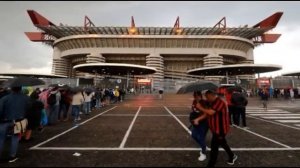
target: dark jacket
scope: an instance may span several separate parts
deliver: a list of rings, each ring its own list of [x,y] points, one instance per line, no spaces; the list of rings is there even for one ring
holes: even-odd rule
[[[3,96],[4,97],[10,93],[9,91],[5,90],[1,92],[0,93],[0,100]]]
[[[26,114],[26,118],[28,119],[28,129],[32,129],[36,128],[40,125],[41,121],[41,119],[42,109],[44,108],[44,104],[40,101],[39,100],[31,99],[30,102],[30,110],[28,110]]]
[[[237,92],[234,92],[232,95],[231,101],[232,105],[236,106],[237,107],[243,107],[247,106],[248,102],[247,98],[241,93]]]
[[[4,97],[0,100],[0,120],[13,120],[22,119],[24,118],[26,113],[29,109],[29,98],[28,96],[21,93],[12,93]]]

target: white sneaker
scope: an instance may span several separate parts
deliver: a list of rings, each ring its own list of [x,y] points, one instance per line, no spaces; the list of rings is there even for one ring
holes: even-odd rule
[[[80,115],[84,113],[82,112],[79,113]]]
[[[234,154],[233,158],[231,159],[233,160],[229,160],[227,163],[227,164],[232,165],[234,165],[235,161],[237,160],[238,156]]]
[[[200,151],[200,155],[198,159],[199,161],[203,161],[206,160],[206,155],[201,152]]]
[[[80,121],[82,119],[79,117],[78,116],[77,121]]]
[[[249,130],[249,127],[241,127],[244,129]]]

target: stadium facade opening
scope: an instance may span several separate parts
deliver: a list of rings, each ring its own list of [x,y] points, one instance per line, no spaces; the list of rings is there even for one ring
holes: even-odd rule
[[[163,88],[166,90],[176,90],[180,86],[186,83],[199,79],[199,77],[187,74],[187,70],[203,67],[234,64],[253,64],[254,60],[253,51],[256,46],[263,43],[275,43],[281,35],[268,33],[271,29],[275,28],[283,13],[278,12],[263,20],[253,26],[227,27],[225,16],[215,25],[211,27],[181,27],[178,17],[173,27],[136,27],[133,16],[131,19],[131,25],[127,27],[111,27],[105,26],[97,27],[86,15],[83,26],[56,25],[35,11],[28,9],[28,13],[33,23],[40,31],[36,32],[27,32],[25,33],[30,40],[36,42],[45,42],[53,47],[53,62],[52,73],[56,75],[62,75],[72,77],[78,77],[85,74],[77,72],[73,69],[74,66],[85,63],[122,63],[142,65],[156,68],[157,72],[153,75],[141,76],[140,77],[151,80],[153,89]]]

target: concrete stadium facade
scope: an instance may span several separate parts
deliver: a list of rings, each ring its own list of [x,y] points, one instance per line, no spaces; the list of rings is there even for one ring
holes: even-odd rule
[[[72,77],[77,77],[82,75],[82,73],[74,71],[73,67],[80,64],[101,62],[106,63],[125,63],[149,66],[158,69],[154,75],[139,76],[152,79],[152,88],[165,88],[165,90],[176,90],[182,84],[197,80],[202,77],[187,74],[188,70],[201,67],[208,67],[220,65],[239,64],[254,64],[254,58],[253,51],[257,44],[271,42],[263,38],[261,41],[257,41],[257,37],[262,37],[271,27],[262,26],[263,21],[258,25],[252,27],[234,28],[216,27],[221,25],[221,21],[215,26],[211,28],[187,27],[179,27],[179,19],[173,27],[135,27],[135,24],[130,27],[96,27],[92,26],[88,27],[57,26],[43,17],[34,11],[29,14],[35,26],[44,31],[42,36],[34,39],[33,35],[27,34],[31,41],[42,41],[50,43],[53,48],[53,59],[52,74],[61,75]],[[137,33],[130,33],[130,28],[135,28]],[[45,33],[53,38],[45,39]],[[205,77],[207,79],[217,79],[215,78]],[[33,21],[33,17],[39,18]],[[270,41],[275,42],[277,38]],[[175,32],[180,28],[180,32]]]
[[[77,76],[72,67],[79,64],[86,63],[104,62],[111,63],[126,63],[144,65],[156,68],[159,72],[149,76],[153,81],[153,87],[163,87],[163,83],[164,79],[168,79],[179,80],[192,80],[199,77],[186,74],[187,70],[200,67],[244,63],[253,63],[253,55],[254,43],[250,40],[237,37],[227,36],[181,36],[181,37],[169,35],[170,36],[150,36],[144,35],[136,37],[129,36],[97,35],[75,35],[62,38],[54,41],[53,64],[52,73],[58,75]]]

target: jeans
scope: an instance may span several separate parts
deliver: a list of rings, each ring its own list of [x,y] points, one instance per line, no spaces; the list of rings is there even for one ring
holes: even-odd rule
[[[202,150],[202,153],[205,154],[206,152],[206,144],[205,140],[208,129],[208,126],[206,122],[201,122],[203,123],[199,123],[199,125],[195,126],[193,124],[192,131],[192,138],[198,143]]]
[[[207,167],[214,167],[214,166],[216,163],[218,155],[219,150],[219,146],[220,146],[225,150],[229,157],[229,160],[232,160],[234,156],[234,154],[231,150],[227,143],[224,135],[221,135],[213,134],[211,144],[211,149],[210,158]]]
[[[84,110],[85,114],[86,114],[90,113],[91,109],[91,102],[85,102],[84,105]]]
[[[12,122],[8,122],[6,123],[0,123],[0,157],[2,160],[1,155],[2,153],[4,148],[4,144],[6,137],[7,134],[10,128],[11,130],[14,125]],[[16,156],[19,143],[19,138],[18,134],[15,134],[11,136],[11,140],[10,153],[10,157],[14,157]]]
[[[80,105],[72,105],[72,116],[76,119],[78,119],[80,110]]]
[[[62,118],[61,117],[61,113],[63,113],[63,119],[66,119],[68,114],[68,105],[63,103],[61,103],[59,107],[58,115],[58,119]]]
[[[48,122],[51,126],[51,124],[55,124],[57,122],[58,118],[59,105],[51,105],[53,106],[49,106],[49,119],[48,121],[50,122]]]
[[[100,99],[96,99],[96,108],[100,108],[101,104]]]

